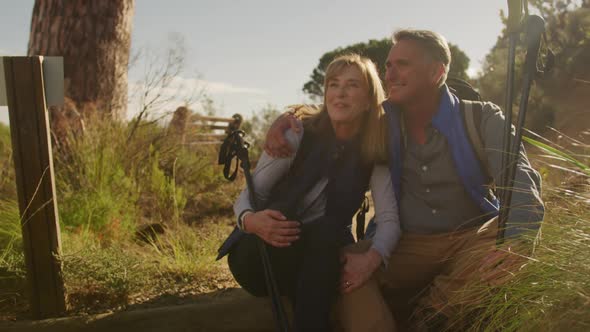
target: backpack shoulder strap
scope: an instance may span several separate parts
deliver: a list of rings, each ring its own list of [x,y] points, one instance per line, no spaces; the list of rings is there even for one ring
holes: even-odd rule
[[[461,109],[467,134],[481,166],[489,182],[493,181],[492,180],[490,169],[481,134],[481,123],[483,108],[483,103],[478,101],[461,100]]]

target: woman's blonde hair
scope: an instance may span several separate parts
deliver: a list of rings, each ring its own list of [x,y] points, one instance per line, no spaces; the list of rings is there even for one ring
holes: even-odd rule
[[[369,92],[369,96],[370,108],[363,120],[364,124],[361,128],[361,157],[366,162],[383,162],[387,159],[386,140],[386,122],[383,108],[381,104],[385,99],[385,95],[377,69],[374,63],[369,59],[356,54],[347,54],[336,58],[327,66],[324,82],[324,91],[327,91],[327,85],[330,80],[341,73],[350,66],[354,66],[360,70],[366,82]],[[328,115],[326,101],[324,92],[324,102],[319,113],[315,114],[310,121],[318,123],[325,123],[329,120]]]

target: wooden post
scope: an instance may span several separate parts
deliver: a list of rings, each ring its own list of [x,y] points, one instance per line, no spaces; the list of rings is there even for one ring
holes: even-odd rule
[[[23,238],[23,243],[27,272],[28,292],[33,317],[37,319],[58,316],[65,312],[65,296],[60,257],[60,234],[57,207],[49,125],[45,94],[42,63],[42,57],[3,57],[5,78],[6,86],[6,97],[9,110],[9,118],[14,160],[16,171],[16,179]]]

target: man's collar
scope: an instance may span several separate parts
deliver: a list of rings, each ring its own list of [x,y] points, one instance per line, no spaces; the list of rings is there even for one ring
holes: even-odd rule
[[[458,106],[459,101],[457,97],[453,95],[447,85],[443,84],[440,89],[440,99],[438,108],[432,119],[432,123],[440,123],[443,119],[448,111],[453,112]]]

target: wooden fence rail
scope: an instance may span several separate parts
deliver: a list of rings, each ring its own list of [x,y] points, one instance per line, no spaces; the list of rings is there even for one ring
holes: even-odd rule
[[[168,127],[170,135],[174,135],[176,140],[181,144],[194,145],[217,144],[221,143],[228,134],[240,128],[243,121],[241,114],[235,114],[229,118],[210,116],[204,116],[196,114],[191,114],[187,107],[179,107],[174,113],[173,117]]]
[[[196,115],[192,117],[192,125],[198,132],[196,137],[207,138],[209,139],[207,140],[200,141],[201,143],[214,141],[222,141],[229,133],[239,129],[243,121],[241,114],[235,114],[230,118],[226,118],[206,116]],[[218,123],[225,123],[223,125]],[[222,130],[224,132],[218,132]],[[199,144],[199,141],[195,142]]]

